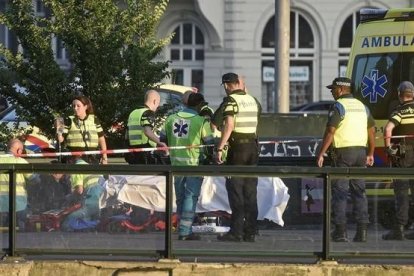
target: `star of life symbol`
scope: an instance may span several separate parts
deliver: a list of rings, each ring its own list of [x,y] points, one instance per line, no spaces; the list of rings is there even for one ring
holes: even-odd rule
[[[388,91],[383,87],[388,81],[386,75],[383,75],[379,76],[378,70],[372,70],[370,76],[365,75],[362,80],[362,84],[366,86],[362,88],[361,94],[365,99],[368,95],[369,97],[369,102],[372,103],[377,103],[378,97],[380,95],[383,99],[385,95],[386,95]]]
[[[178,119],[174,121],[173,128],[173,132],[174,136],[181,138],[189,136],[188,135],[188,130],[189,126],[187,122],[187,121],[179,119]]]

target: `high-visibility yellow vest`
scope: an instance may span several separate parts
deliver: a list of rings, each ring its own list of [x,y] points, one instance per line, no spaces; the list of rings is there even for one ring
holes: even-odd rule
[[[237,112],[234,117],[235,123],[234,132],[239,133],[256,133],[258,122],[258,116],[259,108],[255,98],[250,95],[246,94],[231,94],[230,97],[233,98],[237,105]]]
[[[67,132],[66,141],[66,145],[69,149],[72,148],[80,148],[97,149],[99,145],[98,140],[98,132],[100,131],[97,127],[95,123],[95,115],[90,114],[83,120],[78,119],[73,116],[68,116],[71,120],[71,124],[69,128],[65,129],[66,134]]]
[[[148,138],[145,134],[144,132],[144,128],[141,124],[142,115],[147,111],[150,109],[146,107],[145,107],[134,110],[130,113],[128,120],[128,135],[129,145],[134,146],[141,145],[149,143],[149,139]]]
[[[334,136],[333,146],[336,148],[350,147],[361,146],[366,147],[368,138],[367,130],[368,112],[364,104],[358,100],[354,98],[341,98],[336,101],[343,106],[345,112],[342,120],[336,130]]]
[[[15,180],[16,188],[16,211],[20,211],[26,209],[27,203],[26,180],[30,178],[30,174],[24,174],[18,173]],[[0,212],[8,212],[9,198],[9,177],[8,173],[0,173],[0,197],[1,197],[0,201],[2,201],[0,205]],[[25,159],[18,157],[10,156],[5,157],[0,157],[0,163],[3,164],[29,164]]]
[[[71,183],[71,187],[74,188],[77,186],[83,186],[84,189],[88,189],[87,188],[98,183],[100,175],[79,174],[78,174],[72,174],[70,178]],[[82,159],[77,159],[79,160],[76,160],[75,164],[83,165],[87,165],[89,164]]]

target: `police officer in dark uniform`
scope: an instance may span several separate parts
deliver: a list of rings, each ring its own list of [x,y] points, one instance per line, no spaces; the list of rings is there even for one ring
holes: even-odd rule
[[[384,142],[387,154],[392,161],[392,165],[396,167],[403,167],[410,168],[414,167],[414,153],[413,149],[414,143],[414,139],[409,137],[403,138],[391,139],[391,136],[402,136],[414,133],[414,87],[412,83],[408,81],[404,81],[399,84],[398,91],[400,105],[392,112],[384,130]],[[394,182],[394,187],[396,216],[394,226],[392,230],[382,236],[384,240],[395,240],[414,239],[414,232],[404,235],[404,226],[408,223],[409,213],[409,198],[408,191],[414,192],[414,181],[405,179],[396,179]]]
[[[223,151],[228,145],[227,165],[248,165],[255,166],[258,162],[258,153],[257,132],[258,118],[261,111],[260,103],[252,96],[246,93],[243,89],[243,84],[240,80],[238,75],[234,73],[227,73],[222,76],[222,84],[228,96],[223,99],[222,110],[223,126],[221,129],[221,136],[216,151],[216,163],[223,163]],[[257,215],[258,215],[257,198],[257,191],[258,177],[243,178],[235,177],[229,177],[226,181],[226,186],[230,207],[232,211],[231,220],[230,231],[224,235],[218,236],[218,240],[223,241],[242,241],[255,242]]]
[[[374,127],[375,123],[367,107],[361,102],[353,97],[351,93],[352,84],[350,78],[335,78],[333,83],[327,87],[331,92],[336,101],[330,111],[321,149],[317,158],[317,163],[319,167],[323,167],[324,155],[332,143],[334,153],[333,167],[364,167],[367,165],[372,166],[374,162],[373,156],[375,147]],[[335,229],[331,236],[334,242],[347,242],[346,223],[346,207],[349,191],[352,198],[355,218],[357,222],[357,231],[353,241],[358,242],[366,242],[367,238],[368,210],[368,205],[365,190],[365,181],[362,179],[348,179],[344,178],[332,182],[332,204],[333,220],[335,224]]]

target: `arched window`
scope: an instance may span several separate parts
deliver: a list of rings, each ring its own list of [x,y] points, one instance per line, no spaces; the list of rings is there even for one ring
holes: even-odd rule
[[[303,16],[296,12],[290,12],[290,49],[309,48],[314,48],[314,37],[313,32],[307,20]],[[274,48],[275,42],[275,37],[274,39],[275,31],[274,26],[275,20],[274,15],[267,23],[263,33],[262,40],[262,48]]]
[[[339,56],[338,75],[341,76],[346,76],[346,70],[353,39],[356,29],[360,22],[360,11],[356,11],[349,16],[344,22],[341,29],[338,41]],[[367,8],[376,8],[374,7],[364,7]]]
[[[290,15],[290,84],[289,98],[291,108],[314,101],[313,90],[314,92],[314,66],[316,52],[315,45],[315,39],[314,32],[308,20],[300,12],[292,11]],[[273,75],[274,71],[274,58],[275,34],[274,24],[275,19],[273,15],[266,25],[263,32],[262,41],[262,51],[263,85],[266,89],[265,93],[267,100],[267,112],[274,112],[275,108],[275,104],[274,79]]]
[[[172,82],[176,84],[186,85],[196,87],[202,91],[203,87],[204,46],[205,43],[203,34],[199,27],[192,23],[181,23],[175,28],[173,37],[170,45],[169,46],[169,58],[172,62],[170,67],[172,68]]]

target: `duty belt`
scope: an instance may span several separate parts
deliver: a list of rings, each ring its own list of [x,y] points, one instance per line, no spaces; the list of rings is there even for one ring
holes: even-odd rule
[[[234,139],[235,138],[230,138],[229,142],[232,144],[246,144],[255,143],[256,141],[256,139],[248,138],[240,138],[242,139],[238,138]]]

